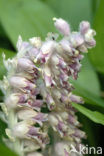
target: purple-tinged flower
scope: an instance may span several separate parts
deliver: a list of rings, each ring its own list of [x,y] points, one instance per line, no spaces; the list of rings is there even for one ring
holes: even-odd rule
[[[90,25],[89,22],[85,21],[84,21],[80,23],[80,31],[82,35],[86,33],[88,33],[86,32],[90,29]]]
[[[36,87],[37,86],[26,79],[22,77],[14,76],[12,77],[11,77],[9,81],[11,86],[21,90],[34,90]]]
[[[19,120],[27,120],[33,118],[35,118],[38,114],[39,113],[33,110],[34,109],[27,108],[24,108],[20,109],[17,113],[17,117],[18,115]]]
[[[56,143],[54,149],[55,147],[55,155],[60,156],[69,156],[69,152],[70,154],[69,149],[70,151],[68,143],[66,142],[61,141]]]
[[[76,129],[74,133],[72,135],[79,138],[86,138],[86,136],[85,132],[82,131],[78,129]]]
[[[19,36],[17,44],[17,48],[18,52],[26,50],[29,46],[29,43],[27,42],[23,42],[21,36]]]
[[[76,48],[80,46],[84,43],[84,41],[83,36],[79,33],[76,32],[72,33],[72,34],[70,38],[70,41],[73,47]]]
[[[45,123],[48,119],[48,114],[42,113],[36,113],[38,114],[34,117],[33,118],[34,122],[35,121],[41,126],[42,126],[44,121]]]
[[[55,105],[55,101],[54,100],[50,94],[47,94],[46,101],[47,99],[47,103],[49,110],[50,110],[54,109]]]
[[[28,132],[27,136],[31,138],[36,140],[39,144],[41,148],[45,148],[46,144],[50,143],[49,142],[49,139],[47,133],[48,132],[43,132],[39,129],[41,128],[31,127]]]
[[[40,37],[34,37],[30,39],[29,38],[30,43],[35,47],[39,49],[40,47],[41,49],[42,42]]]
[[[70,97],[69,97],[72,102],[79,103],[83,104],[84,101],[83,100],[80,96],[75,96],[77,95],[70,94]]]
[[[38,68],[36,67],[32,61],[26,58],[19,58],[18,61],[18,67],[21,71],[22,70],[26,71],[30,73],[38,72]]]
[[[23,139],[27,138],[27,134],[31,127],[34,123],[34,122],[30,120],[29,119],[27,123],[27,121],[23,121],[19,122],[15,125],[14,126],[12,129],[13,136],[17,137],[18,138],[22,138],[20,139],[25,138]]]
[[[23,106],[27,106],[34,109],[38,111],[40,111],[41,108],[43,104],[43,100],[37,100],[39,99],[34,100],[31,100],[31,99],[26,102],[28,103],[24,103]]]
[[[68,52],[69,56],[72,56],[72,47],[70,46],[72,46],[70,42],[68,40],[64,39],[60,41],[60,43],[62,47],[65,52]]]
[[[52,19],[56,22],[54,23],[55,27],[59,30],[59,32],[66,36],[69,36],[70,34],[70,27],[68,23],[64,20],[60,18],[59,19],[55,18]]]
[[[12,94],[5,99],[5,103],[8,108],[9,109],[13,108],[17,108],[18,104],[21,103],[25,103],[27,101],[28,97],[28,95],[26,94],[16,93],[14,93]]]

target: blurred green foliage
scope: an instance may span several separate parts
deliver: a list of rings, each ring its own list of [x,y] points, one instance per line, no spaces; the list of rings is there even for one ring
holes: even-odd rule
[[[2,156],[8,156],[6,155],[11,156],[17,156],[17,155],[4,145],[2,144],[0,144],[0,152]]]
[[[91,61],[96,69],[100,72],[104,74],[104,50],[103,52],[104,46],[104,16],[103,18],[104,14],[104,1],[101,1],[99,8],[99,10],[96,14],[96,16],[94,20],[94,29],[96,30],[97,34],[95,38],[96,38],[97,45],[94,50],[94,52],[92,52],[89,54]]]
[[[101,96],[101,86],[104,81],[100,81],[98,75],[98,71],[103,77],[104,71],[104,54],[103,50],[104,44],[104,38],[103,40],[104,31],[103,27],[104,23],[104,7],[103,9],[104,4],[104,0],[85,0],[87,1],[81,0],[0,0],[0,77],[1,80],[6,71],[3,65],[2,56],[2,52],[6,53],[7,58],[15,56],[16,47],[16,43],[19,35],[21,35],[24,40],[29,40],[27,39],[36,36],[41,36],[43,40],[48,32],[56,32],[56,31],[53,25],[52,18],[56,16],[56,17],[60,17],[66,19],[70,23],[72,30],[78,29],[79,22],[83,20],[88,20],[90,22],[97,32],[96,41],[97,39],[97,46],[91,51],[89,55],[86,54],[84,59],[82,63],[83,65],[77,81],[70,80],[74,84],[75,88],[75,93],[82,96],[86,102],[83,106],[74,104],[73,105],[80,113],[80,119],[84,125],[84,129],[90,137],[89,136],[87,140],[90,145],[95,145],[95,138],[97,134],[97,130],[95,126],[91,121],[94,121],[97,125],[97,127],[100,127],[99,123],[100,124],[104,125],[104,100]],[[2,155],[5,156],[7,155],[14,156],[14,154],[10,153],[9,149],[0,144],[0,152],[2,152]],[[1,121],[0,124],[0,128],[2,125],[2,132],[4,131],[5,127]],[[93,127],[95,127],[95,132],[93,132]],[[101,128],[98,132],[101,133]],[[84,114],[87,117],[83,117]],[[2,136],[0,134],[0,139]],[[2,96],[0,100],[2,100]],[[96,138],[96,142],[98,141]]]

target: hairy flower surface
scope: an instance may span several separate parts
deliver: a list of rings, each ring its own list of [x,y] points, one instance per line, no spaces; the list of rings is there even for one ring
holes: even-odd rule
[[[79,129],[80,125],[75,114],[76,110],[72,106],[72,102],[79,103],[83,103],[83,99],[78,96],[73,94],[72,92],[74,88],[69,79],[71,77],[76,80],[81,67],[80,61],[84,58],[83,53],[87,52],[89,48],[94,47],[96,43],[93,37],[96,34],[95,31],[90,28],[90,24],[86,21],[81,22],[79,28],[79,32],[71,32],[70,25],[64,20],[60,18],[58,19],[54,18],[55,23],[54,24],[62,36],[60,41],[57,34],[49,33],[46,38],[45,41],[41,41],[40,37],[34,37],[28,40],[30,42],[24,42],[20,36],[18,40],[17,47],[18,52],[16,56],[12,59],[5,60],[5,56],[3,53],[3,58],[4,64],[8,72],[7,75],[1,83],[1,88],[5,95],[4,102],[2,105],[8,127],[6,130],[9,140],[4,139],[6,144],[13,150],[14,150],[21,156],[76,156],[79,154],[70,152],[72,145],[78,150],[81,139],[86,137],[85,133]]]

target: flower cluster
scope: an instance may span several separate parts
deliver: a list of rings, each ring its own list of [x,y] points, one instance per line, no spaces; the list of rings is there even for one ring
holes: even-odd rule
[[[85,137],[85,133],[79,129],[80,125],[75,114],[76,110],[72,106],[72,102],[79,103],[83,103],[82,98],[71,93],[74,88],[69,79],[71,77],[76,80],[81,66],[80,62],[83,58],[83,53],[87,52],[88,48],[94,47],[96,43],[93,37],[95,35],[95,31],[90,28],[90,24],[86,21],[81,22],[79,28],[79,32],[71,32],[69,24],[64,20],[60,18],[58,19],[54,18],[54,24],[57,29],[61,34],[62,38],[60,41],[57,34],[50,33],[49,32],[44,42],[38,37],[29,38],[29,42],[23,42],[20,36],[17,45],[18,52],[16,56],[12,59],[5,60],[5,55],[3,55],[4,64],[8,72],[7,76],[3,78],[5,79],[1,82],[1,88],[5,95],[4,103],[1,105],[3,110],[5,113],[6,119],[8,126],[6,133],[10,139],[5,139],[6,144],[11,148],[17,152],[21,156],[77,156],[77,153],[70,153],[71,145],[75,146],[78,150],[78,146],[81,142],[81,139]]]

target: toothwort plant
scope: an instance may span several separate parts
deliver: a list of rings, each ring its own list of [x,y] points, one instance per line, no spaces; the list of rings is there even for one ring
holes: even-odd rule
[[[8,137],[3,139],[8,147],[13,150],[21,156],[77,156],[77,153],[70,152],[72,145],[78,150],[81,143],[81,139],[85,137],[85,133],[79,129],[80,125],[75,114],[76,110],[72,106],[72,102],[79,103],[83,103],[82,98],[73,94],[72,95],[73,86],[70,82],[71,77],[76,81],[81,66],[80,62],[83,58],[83,53],[87,52],[87,49],[94,47],[96,43],[93,37],[96,34],[95,31],[90,28],[90,24],[86,21],[81,22],[79,28],[79,32],[71,32],[69,24],[64,20],[60,18],[54,18],[54,24],[56,28],[61,34],[61,39],[59,39],[57,34],[50,33],[49,32],[44,42],[38,37],[29,38],[29,42],[24,42],[20,36],[17,43],[17,48],[18,52],[16,56],[12,59],[5,60],[5,56],[3,53],[3,58],[4,64],[7,70],[7,74],[1,82],[1,88],[4,94],[4,103],[1,104],[1,106],[5,115],[4,119],[7,125],[6,133]]]

